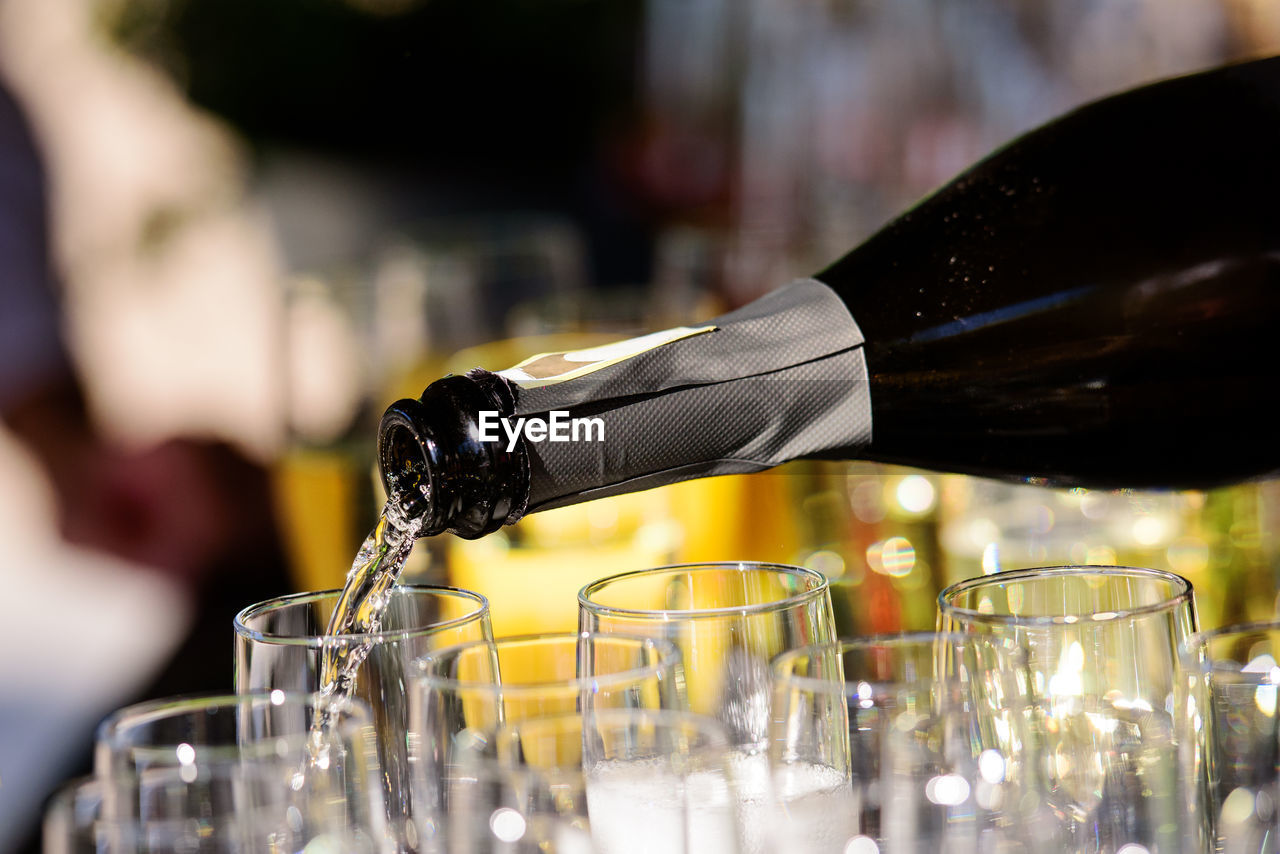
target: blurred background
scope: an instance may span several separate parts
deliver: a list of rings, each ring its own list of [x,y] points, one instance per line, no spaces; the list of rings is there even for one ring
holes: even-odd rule
[[[0,0],[0,82],[13,100],[0,114],[0,231],[0,301],[0,849],[20,851],[51,787],[83,767],[93,725],[105,711],[142,696],[231,688],[231,618],[241,607],[282,592],[338,586],[379,508],[373,431],[383,407],[452,369],[508,367],[526,356],[706,318],[825,265],[992,148],[1081,102],[1157,78],[1280,50],[1280,4],[1258,0],[490,0]],[[829,575],[843,633],[931,628],[937,590],[958,578],[1019,566],[1115,562],[1167,568],[1193,579],[1204,627],[1274,614],[1280,565],[1280,485],[1268,481],[1203,494],[1066,491],[862,464],[797,463],[772,473],[691,483],[542,514],[477,543],[442,537],[417,548],[406,577],[469,587],[490,596],[498,633],[573,627],[579,586],[614,571],[680,561],[748,558],[805,564]]]

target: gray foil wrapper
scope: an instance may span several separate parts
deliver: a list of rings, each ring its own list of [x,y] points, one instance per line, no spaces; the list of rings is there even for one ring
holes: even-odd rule
[[[861,331],[838,296],[822,282],[802,279],[707,323],[718,329],[668,343],[583,376],[538,388],[513,388],[516,400],[514,415],[546,417],[553,410],[568,411],[571,417],[599,417],[604,422],[604,441],[524,442],[530,465],[530,493],[526,513],[705,476],[758,471],[801,457],[849,457],[870,443],[872,435],[871,405]]]

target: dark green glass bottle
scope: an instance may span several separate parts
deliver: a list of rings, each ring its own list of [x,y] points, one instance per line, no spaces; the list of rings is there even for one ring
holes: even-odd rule
[[[423,534],[446,530],[477,537],[532,511],[706,475],[757,470],[799,457],[864,458],[947,471],[1098,487],[1201,487],[1264,475],[1280,469],[1270,403],[1280,384],[1280,213],[1280,59],[1266,59],[1169,80],[1087,105],[1007,145],[910,210],[833,265],[722,318],[603,351],[543,357],[510,372],[477,371],[431,384],[418,401],[399,401],[384,416],[379,442],[384,479],[393,479],[414,512],[429,514]],[[486,441],[495,416],[524,427],[553,414],[602,423],[603,439],[553,441],[541,427]]]

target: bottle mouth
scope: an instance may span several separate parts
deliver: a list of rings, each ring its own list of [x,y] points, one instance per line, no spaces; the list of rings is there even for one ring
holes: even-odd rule
[[[429,384],[420,399],[402,399],[392,404],[383,415],[378,432],[378,461],[383,485],[405,520],[418,520],[417,536],[431,536],[447,530],[467,539],[481,536],[519,518],[524,510],[529,488],[528,460],[522,447],[513,452],[498,443],[477,441],[476,412],[492,409],[510,413],[515,400],[500,378],[478,370],[464,376],[451,375]]]
[[[429,460],[432,455],[433,442],[430,437],[420,432],[417,426],[423,423],[423,406],[419,400],[403,399],[392,404],[385,412],[379,425],[378,446],[379,466],[383,485],[389,499],[398,495],[400,507],[406,518],[416,518],[427,514],[431,508],[431,476]]]

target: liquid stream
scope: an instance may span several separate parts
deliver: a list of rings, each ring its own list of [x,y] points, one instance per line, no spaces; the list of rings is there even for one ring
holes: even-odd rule
[[[360,548],[329,620],[321,652],[319,695],[325,700],[312,728],[312,760],[323,764],[327,729],[333,708],[341,707],[343,701],[354,696],[359,669],[373,648],[391,592],[408,558],[421,523],[421,517],[406,517],[397,493],[392,492],[373,529]],[[352,642],[352,636],[365,636],[360,642]]]

